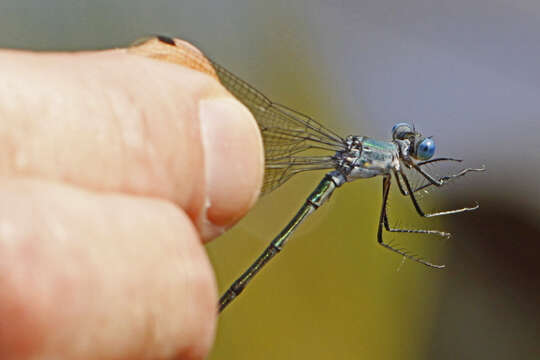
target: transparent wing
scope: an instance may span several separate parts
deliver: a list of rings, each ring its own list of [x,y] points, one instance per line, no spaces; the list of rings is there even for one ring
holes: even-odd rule
[[[280,186],[294,175],[304,171],[330,169],[336,167],[332,156],[337,150],[344,149],[343,140],[339,135],[310,118],[282,105],[273,103],[261,93],[216,63],[212,63],[222,84],[251,111],[258,123],[263,137],[266,164],[264,182],[262,192],[267,193]],[[321,150],[329,154],[321,156],[308,156],[302,155],[311,150]]]
[[[218,78],[224,87],[249,109],[257,121],[262,134],[265,151],[265,174],[262,194],[267,193],[278,187],[296,174],[305,171],[329,169],[335,168],[335,163],[332,157],[336,151],[345,148],[343,139],[339,135],[310,118],[284,106],[273,103],[260,92],[218,64],[208,59],[189,44],[181,40],[162,36],[156,36],[138,40],[128,51],[159,60],[183,65]]]

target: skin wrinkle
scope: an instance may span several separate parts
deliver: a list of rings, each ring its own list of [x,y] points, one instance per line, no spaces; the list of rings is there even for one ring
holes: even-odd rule
[[[127,156],[127,148],[122,140],[123,138],[122,133],[123,131],[120,120],[114,111],[113,100],[110,96],[105,96],[104,93],[105,102],[113,115],[111,123],[113,125],[111,129],[117,140],[117,145],[119,150],[118,155],[120,160],[119,162],[121,165],[121,174],[125,174],[122,176],[120,176],[120,180],[118,181],[117,186],[121,187],[128,188],[127,175],[127,163],[128,165]],[[106,164],[102,153],[102,164]],[[104,170],[106,170],[104,165]],[[108,171],[104,173],[108,173]]]
[[[149,141],[151,138],[151,134],[149,122],[150,120],[145,111],[141,111],[137,108],[136,108],[137,117],[141,123],[142,141],[141,147],[142,151],[146,153],[146,160],[147,166],[142,165],[144,169],[146,167],[159,179],[163,178],[165,177],[162,171],[155,166],[154,166],[156,158],[160,158],[159,153],[153,141]],[[148,179],[145,179],[145,182],[148,182]]]
[[[136,358],[144,359],[149,358],[157,358],[156,350],[156,344],[159,348],[159,343],[157,335],[159,327],[158,325],[158,313],[157,309],[151,307],[145,311],[143,310],[143,314],[146,314],[144,322],[145,325],[141,335],[141,341],[139,341],[138,348],[136,352],[138,356]]]
[[[203,269],[211,269],[211,265],[209,260],[206,256],[199,259],[191,258],[181,265],[187,269],[184,273],[190,281],[186,282],[186,293],[192,294],[185,306],[187,310],[184,314],[192,313],[192,309],[196,310],[197,307],[201,307],[202,303],[206,302],[203,310],[196,312],[200,314],[212,314],[216,315],[216,311],[215,304],[212,300],[217,297],[217,284],[214,276],[209,276],[212,280],[212,286],[213,296],[208,296],[208,287],[201,286],[208,275],[198,271],[194,271],[195,267],[185,265],[190,261],[203,261],[208,265]],[[177,358],[188,359],[197,359],[202,357],[201,347],[186,346]],[[204,338],[207,333],[215,334],[215,322],[205,321],[201,319],[200,323],[210,326],[210,328],[199,327],[200,333],[194,333],[190,335],[196,338]],[[206,336],[207,342],[206,346],[210,348],[213,338]]]
[[[207,342],[206,346],[210,347],[212,339],[206,335],[215,333],[215,322],[207,321],[204,319],[188,319],[187,315],[192,313],[205,314],[211,317],[215,316],[215,299],[217,299],[217,285],[214,277],[211,271],[212,268],[209,259],[201,252],[194,255],[186,256],[186,254],[178,254],[183,258],[182,261],[176,263],[176,266],[182,269],[182,273],[189,279],[185,284],[184,293],[192,295],[186,299],[190,300],[185,303],[184,319],[181,321],[195,321],[199,324],[206,324],[207,327],[199,326],[200,333],[185,334],[195,338],[206,338]],[[204,355],[201,352],[201,347],[192,347],[186,346],[184,352],[191,354],[188,358],[200,358]],[[211,279],[212,283],[210,287],[204,285],[207,279]],[[201,272],[201,266],[196,266],[196,263],[206,263]],[[191,231],[196,232],[195,226]],[[207,293],[209,289],[213,294]],[[196,311],[203,306],[202,310]]]
[[[164,168],[164,175],[165,177],[168,171],[173,177],[177,170],[178,157],[179,155],[175,151],[163,152],[156,152],[159,156],[165,165]],[[185,131],[185,127],[182,126],[182,122],[178,119],[174,119],[171,124],[173,130],[168,133],[173,133]],[[172,113],[180,113],[182,112],[178,105],[173,101],[167,101],[165,105],[169,108]],[[157,80],[156,84],[160,92],[161,92],[160,97],[166,99],[170,99],[167,96],[167,92],[163,83],[158,81]],[[171,184],[171,193],[181,192],[176,189],[185,185],[182,184]],[[187,201],[191,203],[195,201],[195,199],[191,199]],[[187,167],[193,168],[195,164],[191,164]],[[172,138],[169,142],[176,143]],[[171,149],[175,149],[172,146]]]
[[[141,118],[142,124],[144,146],[144,151],[147,152],[148,160],[148,167],[151,168],[153,173],[160,179],[166,179],[168,174],[167,173],[167,169],[172,169],[172,168],[166,159],[166,155],[161,151],[160,152],[160,147],[157,147],[154,142],[148,140],[153,138],[151,134],[152,134],[152,128],[151,119],[145,111],[141,111],[138,107],[135,107],[139,113]],[[156,166],[152,166],[156,161],[160,159],[164,163],[163,167],[156,168]],[[160,93],[163,93],[163,85],[159,82],[155,82],[158,88]]]
[[[160,316],[163,317],[156,309],[151,313],[152,317],[148,323],[148,341],[155,345],[152,347],[148,347],[148,349],[157,348],[161,348],[158,346],[164,339],[158,335],[158,331],[160,328],[157,324]],[[188,268],[189,268],[188,264],[185,260],[190,260],[182,253],[178,253],[177,256],[178,261],[176,262],[175,271],[183,274],[188,278],[187,274],[189,274]],[[141,347],[141,352],[146,355],[152,358],[159,357],[169,357],[171,352],[175,349],[161,349],[161,353],[158,354],[145,352],[146,347]],[[180,291],[181,293],[190,294],[189,289],[189,280],[184,284],[184,288]],[[179,317],[177,321],[185,323],[187,321],[186,317],[189,312],[183,312],[183,317]],[[183,334],[178,334],[179,338],[183,336]],[[169,234],[169,236],[174,237],[174,234]]]
[[[189,168],[193,169],[197,169],[195,177],[201,180],[192,184],[193,188],[189,193],[191,195],[188,201],[192,206],[186,209],[192,219],[198,219],[204,215],[204,198],[207,192],[199,189],[204,188],[205,180],[204,166],[200,166],[204,161],[204,150],[202,146],[202,142],[200,136],[200,120],[192,114],[198,114],[195,98],[200,99],[208,96],[209,91],[207,87],[211,86],[208,82],[204,82],[205,86],[198,87],[193,93],[193,97],[188,101],[184,101],[182,104],[173,102],[172,105],[177,112],[180,106],[187,106],[188,110],[184,112],[194,117],[190,122],[191,126],[186,129],[184,122],[178,120],[173,123],[179,125],[179,129],[187,134],[190,139],[191,145],[195,144],[197,148],[182,149],[194,156],[188,156]],[[174,153],[170,153],[169,157],[171,165],[170,169],[174,171],[178,171],[177,161],[175,160],[178,155]],[[178,183],[174,185],[180,187],[185,187],[184,183]],[[166,64],[169,66],[176,68],[174,65]],[[182,68],[182,72],[187,70]],[[199,220],[194,220],[196,224]],[[199,230],[203,228],[198,226]],[[194,154],[199,154],[195,157]],[[188,72],[192,73],[189,69]]]
[[[170,148],[173,151],[168,153],[166,162],[170,164],[169,171],[174,174],[186,171],[179,167],[178,159],[181,155],[177,154],[178,151],[184,151],[191,154],[187,159],[187,168],[194,170],[191,176],[199,179],[202,175],[202,171],[200,164],[202,149],[199,145],[200,141],[199,137],[193,135],[198,133],[199,123],[198,118],[193,116],[196,99],[204,95],[208,84],[204,82],[204,86],[197,87],[189,97],[182,102],[174,102],[171,97],[163,97],[170,100],[166,103],[171,107],[169,109],[174,113],[184,113],[191,117],[189,120],[180,121],[180,119],[174,119],[172,123],[173,130],[184,134],[185,138],[190,145],[189,149],[185,143]],[[203,192],[200,188],[200,182],[191,183],[192,189],[186,192],[190,195],[186,202],[192,205],[186,209],[191,216],[195,217],[200,210],[201,206],[201,196]],[[177,186],[185,189],[186,184],[181,182],[173,184],[171,191],[176,191]],[[177,144],[177,140],[174,138],[169,140],[172,144]],[[177,86],[185,86],[178,82]],[[171,131],[167,131],[167,135],[171,135]],[[165,64],[169,67],[174,67],[169,64]],[[185,126],[187,122],[190,126]],[[180,70],[185,72],[185,69]]]
[[[130,178],[127,170],[128,158],[128,147],[124,140],[124,130],[122,122],[118,113],[116,110],[115,99],[112,95],[112,93],[117,91],[113,88],[112,88],[107,91],[96,91],[101,95],[104,100],[104,102],[112,115],[111,120],[109,123],[108,130],[113,134],[112,138],[116,139],[111,142],[116,144],[119,151],[117,154],[119,162],[121,167],[119,179],[115,183],[117,184],[110,183],[112,187],[126,188],[128,193],[130,193],[129,178]],[[101,152],[100,156],[104,174],[109,174],[105,165],[107,163],[106,159],[107,155]],[[97,89],[100,85],[94,86],[93,81],[91,81],[93,87]],[[130,96],[126,94],[130,91],[125,89],[126,96]],[[102,148],[98,143],[97,148]],[[110,169],[114,172],[116,169]]]
[[[123,138],[121,134],[122,132],[121,124],[118,118],[114,118],[112,122],[113,122],[116,136],[118,140],[118,145],[117,143],[118,151],[118,155],[120,160],[121,168],[120,170],[123,175],[118,182],[117,186],[128,189],[129,188],[128,183],[128,164],[127,147],[119,140]],[[112,104],[109,104],[111,107],[112,109]]]
[[[154,173],[150,153],[147,149],[147,146],[152,143],[149,136],[146,126],[146,120],[148,117],[145,111],[140,109],[135,105],[128,114],[124,113],[119,113],[118,109],[123,109],[125,105],[121,103],[124,97],[130,107],[134,102],[130,100],[130,96],[129,91],[118,94],[114,91],[107,93],[112,105],[113,118],[118,123],[118,136],[121,143],[121,148],[124,149],[123,154],[130,154],[133,159],[133,163],[137,165],[133,171],[133,174],[128,174],[125,169],[125,165],[131,160],[126,156],[123,157],[122,164],[124,164],[124,171],[120,177],[123,178],[124,187],[131,190],[134,194],[139,193],[139,187],[144,188],[146,182],[141,175],[148,172],[151,177]],[[134,143],[130,143],[129,138],[139,138]],[[144,169],[141,173],[140,169]]]
[[[86,110],[91,108],[89,100],[93,98],[88,89],[91,89],[93,84],[89,83],[87,78],[76,73],[70,81],[81,84],[81,90],[75,90],[73,96],[65,96],[62,91],[65,82],[61,81],[57,84],[49,85],[50,89],[40,89],[42,96],[46,97],[46,108],[42,116],[43,120],[39,122],[38,129],[44,129],[44,134],[56,136],[66,134],[73,132],[77,135],[83,130],[94,132],[95,122],[91,119],[83,124],[79,123],[79,119],[74,117],[73,109],[78,105],[73,99],[83,94],[83,105]],[[46,147],[40,146],[41,149],[46,149],[50,151],[50,160],[52,164],[46,164],[40,169],[47,172],[47,177],[54,179],[55,176],[59,176],[61,180],[68,182],[76,181],[77,177],[80,176],[80,171],[87,170],[84,168],[79,170],[66,168],[73,160],[73,151],[65,151],[65,149],[73,150],[73,146],[79,146],[77,137],[73,138],[69,137],[64,141],[68,143],[54,141],[45,143]],[[88,154],[81,151],[82,156],[78,159],[80,163],[84,163]],[[101,93],[97,92],[96,95],[101,97]],[[81,150],[85,151],[87,147],[82,147]],[[64,116],[67,120],[59,120]],[[57,101],[62,98],[66,99],[63,101]],[[35,157],[39,157],[36,150]],[[36,138],[36,134],[34,131],[33,137]],[[90,118],[94,113],[89,113]],[[94,173],[101,173],[99,170]],[[24,147],[24,142],[20,144]]]
[[[4,165],[1,167],[2,173],[6,173],[8,168],[17,168],[15,158],[16,160],[17,154],[13,141],[13,137],[7,135],[7,129],[5,130],[2,122],[2,128],[0,131],[0,141],[3,145],[4,151],[2,151],[1,159],[0,164]],[[0,118],[5,118],[4,114],[0,112]],[[2,107],[0,105],[0,110]]]
[[[1,142],[6,149],[1,153],[3,154],[1,164],[3,165],[1,170],[5,173],[7,169],[16,167],[16,150],[13,141],[13,135],[9,136],[8,124],[3,121],[1,126],[0,136]],[[8,80],[4,80],[4,84],[8,90],[9,97],[0,103],[0,119],[4,119],[7,118],[8,108],[13,106],[12,102],[16,102],[15,100],[9,101],[14,97],[15,91],[11,91],[12,83]],[[2,100],[1,96],[0,100]]]
[[[61,158],[63,155],[61,151],[60,150],[60,144],[57,142],[53,142],[52,147],[51,156],[51,160],[53,169],[57,169],[52,172],[57,173],[59,173],[62,168],[61,163]],[[55,112],[54,111],[54,110],[50,108],[56,105],[57,107],[57,102],[53,102],[54,105],[51,105],[47,106],[47,110],[51,113]],[[62,179],[64,181],[66,180],[64,175]],[[54,96],[54,93],[50,95]]]
[[[187,278],[192,279],[193,273],[193,272],[189,270],[189,266],[187,266],[185,262],[181,262],[180,264],[183,269],[183,274],[185,274]],[[180,319],[180,321],[185,322],[186,322],[186,318],[187,314],[193,311],[193,307],[191,303],[192,302],[188,302],[184,304],[186,310],[187,310],[184,314],[184,318]],[[192,290],[191,281],[187,281],[185,288],[185,293],[188,294],[195,294]],[[179,336],[185,336],[188,334],[179,334]]]
[[[47,94],[47,101],[42,103],[43,108],[42,111],[42,118],[55,118],[59,115],[60,111],[58,109],[65,106],[62,102],[57,99],[62,99],[62,94],[58,92],[57,88],[53,87],[51,92]],[[51,143],[50,155],[50,159],[51,163],[52,173],[59,173],[61,168],[63,154],[60,150],[60,143],[55,141]],[[55,130],[59,127],[55,122],[52,126],[54,126]]]
[[[2,141],[2,146],[6,146],[8,150],[4,152],[7,159],[7,161],[2,163],[6,164],[4,171],[9,171],[9,169],[17,169],[19,168],[16,160],[19,153],[15,144],[17,138],[25,138],[24,132],[24,128],[20,126],[16,128],[15,134],[9,127],[9,123],[3,122],[5,129],[3,132]],[[0,109],[5,109],[3,113],[1,114],[3,119],[9,118],[9,114],[15,110],[18,106],[26,112],[26,107],[22,107],[17,104],[17,96],[18,92],[16,90],[9,93],[9,97],[1,103]],[[13,84],[9,80],[6,84]],[[19,170],[24,171],[24,168]]]

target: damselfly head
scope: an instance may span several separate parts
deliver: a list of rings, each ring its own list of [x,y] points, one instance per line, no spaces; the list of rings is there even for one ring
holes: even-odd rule
[[[392,129],[392,136],[393,140],[409,140],[410,146],[409,150],[409,154],[414,158],[420,160],[428,160],[434,155],[436,146],[432,138],[430,137],[425,137],[420,133],[415,130],[410,124],[406,123],[399,123],[394,125]]]

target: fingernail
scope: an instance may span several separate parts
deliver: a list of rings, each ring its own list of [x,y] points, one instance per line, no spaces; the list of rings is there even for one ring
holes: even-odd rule
[[[199,103],[199,113],[201,124],[201,133],[204,150],[204,160],[207,203],[205,227],[215,225],[214,231],[223,231],[223,227],[230,226],[246,213],[256,200],[259,193],[263,175],[263,153],[262,140],[257,125],[250,112],[241,104],[233,98],[215,98],[203,100]],[[208,237],[214,237],[213,230],[208,228],[205,231]]]

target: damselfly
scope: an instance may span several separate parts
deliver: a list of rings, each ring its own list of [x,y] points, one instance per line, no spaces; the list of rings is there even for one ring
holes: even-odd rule
[[[316,170],[330,170],[307,198],[294,217],[273,240],[249,268],[233,283],[219,300],[220,312],[241,293],[249,282],[285,245],[298,226],[311,214],[326,202],[335,189],[348,182],[378,176],[382,176],[382,204],[378,223],[377,240],[380,245],[404,257],[432,268],[444,268],[444,265],[437,265],[409,253],[404,249],[395,247],[383,240],[383,232],[430,234],[449,238],[449,233],[436,230],[407,229],[391,228],[387,214],[387,203],[393,175],[401,193],[410,198],[417,213],[425,218],[461,213],[477,209],[479,205],[452,210],[430,213],[424,212],[417,201],[416,192],[432,186],[439,187],[470,172],[483,171],[484,168],[466,168],[451,176],[435,177],[425,170],[425,165],[437,162],[450,161],[459,163],[463,160],[448,157],[434,158],[435,146],[433,139],[424,136],[412,126],[406,123],[397,123],[392,129],[392,141],[380,141],[364,136],[351,135],[343,137],[312,119],[285,106],[274,103],[257,90],[216,63],[206,58],[183,41],[163,36],[158,36],[140,41],[132,47],[131,51],[160,60],[183,64],[218,78],[222,85],[250,110],[258,123],[263,139],[265,151],[265,173],[262,194],[267,193],[279,187],[294,175],[302,172]],[[412,186],[404,169],[415,171],[428,181],[417,188]],[[313,150],[318,150],[324,155],[306,155]]]

